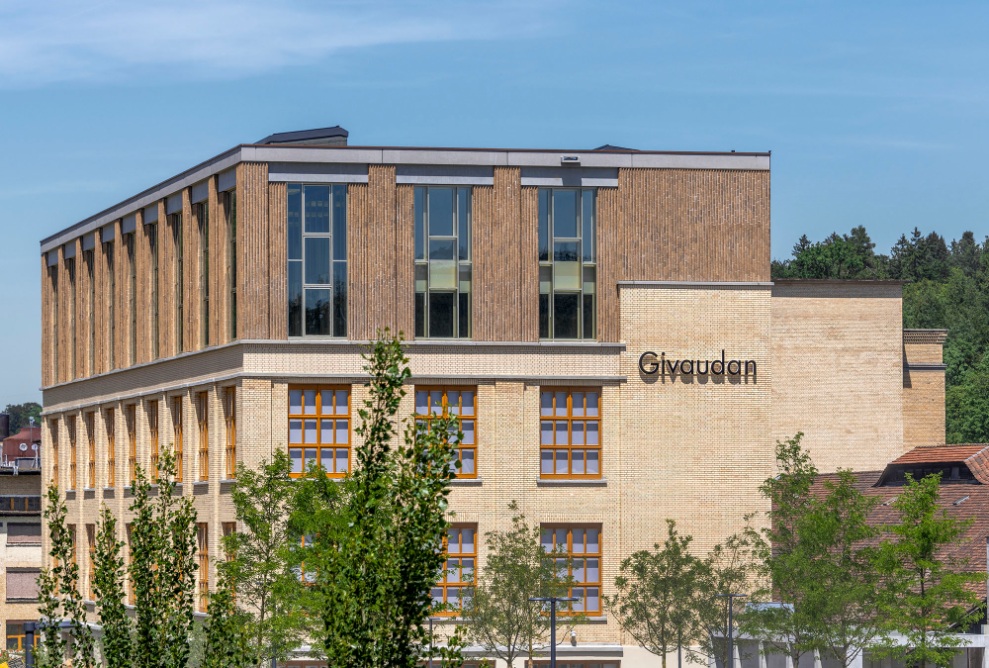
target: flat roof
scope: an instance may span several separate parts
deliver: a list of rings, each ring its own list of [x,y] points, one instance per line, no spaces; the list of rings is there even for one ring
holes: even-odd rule
[[[115,220],[120,219],[216,174],[229,171],[241,162],[332,164],[365,164],[477,167],[511,166],[525,168],[563,168],[567,169],[600,168],[611,169],[628,168],[769,171],[771,152],[751,152],[629,151],[625,149],[504,149],[441,147],[339,146],[277,144],[242,144],[217,155],[110,207],[42,239],[41,252],[46,252]]]

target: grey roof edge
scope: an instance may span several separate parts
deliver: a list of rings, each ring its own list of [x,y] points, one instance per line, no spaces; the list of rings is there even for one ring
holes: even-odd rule
[[[755,281],[751,282],[737,281],[686,281],[664,280],[618,280],[617,284],[619,288],[636,287],[660,287],[681,288],[688,287],[711,288],[737,287],[752,288],[765,288],[774,286],[774,282],[763,282]]]

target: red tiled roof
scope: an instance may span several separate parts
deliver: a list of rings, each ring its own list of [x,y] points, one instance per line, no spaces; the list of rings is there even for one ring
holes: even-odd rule
[[[887,469],[891,466],[907,466],[917,464],[941,464],[964,463],[980,483],[989,485],[989,444],[961,444],[957,445],[925,446],[915,448],[901,456],[887,465]]]

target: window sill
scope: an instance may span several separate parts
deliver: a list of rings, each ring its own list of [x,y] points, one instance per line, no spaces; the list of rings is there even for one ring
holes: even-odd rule
[[[200,495],[208,493],[209,485],[209,481],[198,481],[193,483],[193,495]]]
[[[483,480],[480,476],[475,478],[455,478],[450,481],[450,485],[454,487],[477,487],[482,486]]]
[[[115,497],[116,488],[112,487],[103,487],[103,498],[106,499],[108,498],[111,499]]]
[[[609,484],[607,478],[569,479],[556,479],[538,478],[536,484],[541,487],[605,487]]]
[[[65,497],[66,500],[74,500],[76,497],[76,492],[75,488],[70,490],[66,490]]]

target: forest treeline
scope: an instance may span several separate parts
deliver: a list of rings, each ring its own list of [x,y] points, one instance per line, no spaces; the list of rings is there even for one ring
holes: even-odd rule
[[[945,350],[947,443],[989,442],[989,236],[980,243],[972,232],[964,232],[960,238],[949,243],[935,231],[925,235],[915,228],[910,235],[902,235],[887,254],[878,253],[865,228],[860,226],[845,234],[834,233],[821,242],[811,242],[805,235],[793,246],[792,258],[772,263],[772,278],[903,280],[907,282],[903,289],[903,327],[908,328],[943,328],[949,331]]]

